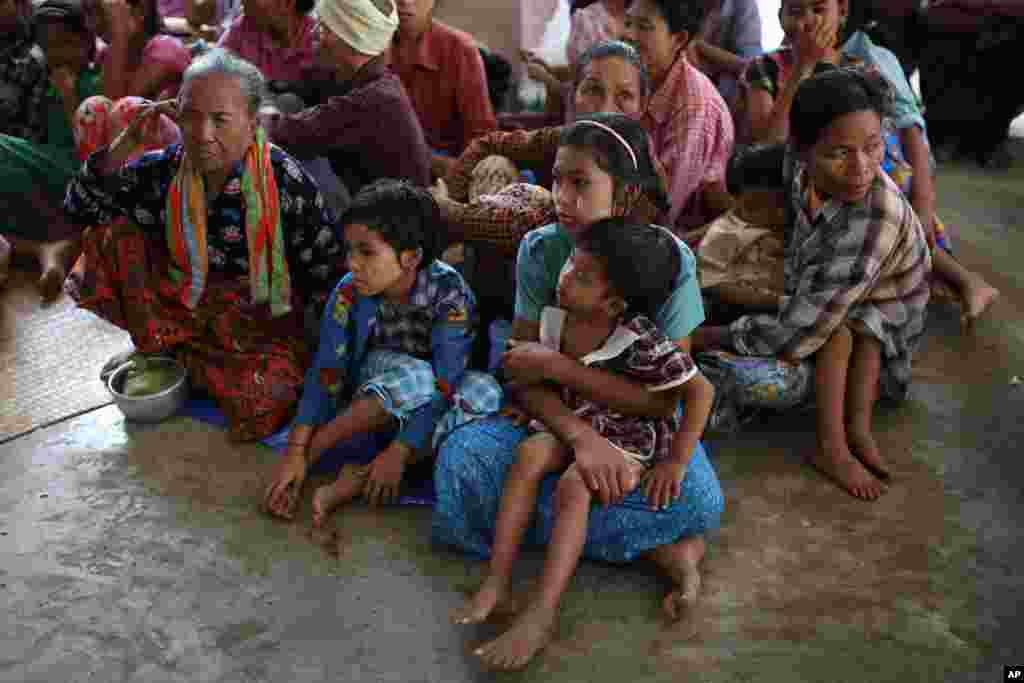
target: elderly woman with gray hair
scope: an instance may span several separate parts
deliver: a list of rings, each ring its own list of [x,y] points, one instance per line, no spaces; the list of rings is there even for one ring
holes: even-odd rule
[[[188,369],[193,384],[208,390],[227,418],[233,440],[257,439],[272,433],[290,417],[298,400],[308,357],[303,322],[307,307],[320,308],[343,271],[342,253],[333,229],[334,218],[313,181],[297,162],[268,141],[257,117],[264,87],[263,75],[252,65],[218,48],[194,61],[186,71],[177,104],[153,104],[148,111],[173,116],[181,128],[183,142],[144,155],[127,163],[147,116],[138,117],[111,144],[93,153],[69,185],[64,208],[77,222],[89,226],[84,235],[83,253],[66,286],[80,306],[129,331],[137,351],[173,353]]]

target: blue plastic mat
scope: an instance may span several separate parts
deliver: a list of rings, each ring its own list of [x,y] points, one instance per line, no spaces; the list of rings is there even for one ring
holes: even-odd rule
[[[337,472],[343,464],[350,462],[365,463],[386,446],[391,436],[386,434],[365,435],[327,451],[310,471],[309,476],[324,475]],[[400,505],[422,505],[432,506],[435,501],[433,480],[427,467],[415,466],[410,472],[410,480],[404,487],[406,492],[399,501]],[[192,398],[180,413],[204,423],[226,428],[226,419],[212,400],[205,398]],[[286,450],[288,435],[288,426],[260,441],[279,454]]]

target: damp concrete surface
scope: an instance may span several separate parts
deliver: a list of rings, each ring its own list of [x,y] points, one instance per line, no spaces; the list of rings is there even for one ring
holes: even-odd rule
[[[522,673],[495,675],[482,671],[470,655],[475,645],[495,633],[495,626],[466,629],[449,625],[448,615],[480,581],[480,563],[430,544],[430,510],[416,507],[372,511],[358,504],[336,515],[337,537],[325,546],[309,534],[308,500],[293,525],[272,521],[257,509],[264,477],[275,456],[261,445],[230,445],[223,431],[182,417],[150,428],[126,423],[113,405],[0,444],[0,681],[27,682],[486,681],[998,681],[1005,665],[1024,664],[1024,612],[1022,608],[1024,383],[1024,290],[1019,260],[1024,244],[1024,171],[999,174],[954,165],[940,176],[940,214],[959,230],[958,254],[1003,289],[1001,302],[968,336],[959,332],[956,310],[935,306],[909,401],[878,410],[877,432],[896,474],[889,492],[874,504],[854,501],[801,464],[801,455],[814,444],[810,415],[764,418],[737,436],[708,439],[728,501],[721,529],[710,535],[701,603],[682,623],[668,624],[658,607],[668,584],[649,567],[583,564],[567,596],[556,641]],[[519,586],[526,591],[539,571],[539,555],[524,557]]]

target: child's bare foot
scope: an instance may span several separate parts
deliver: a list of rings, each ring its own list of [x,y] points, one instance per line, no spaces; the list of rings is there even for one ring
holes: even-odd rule
[[[1000,291],[989,284],[979,276],[972,274],[962,294],[963,302],[963,311],[961,317],[961,323],[964,330],[969,330],[980,316],[1000,297]]]
[[[875,500],[886,491],[884,484],[867,470],[863,464],[852,455],[845,443],[842,447],[832,448],[822,445],[807,461],[853,496],[865,500]]]
[[[63,282],[66,278],[66,272],[58,266],[44,271],[37,283],[37,287],[40,294],[41,299],[44,304],[48,304],[53,302],[58,298],[62,291]]]
[[[340,505],[352,501],[362,493],[366,478],[367,471],[365,466],[344,465],[339,473],[337,480],[331,484],[319,487],[314,494],[313,501],[313,526],[317,528],[323,525],[330,513]]]
[[[556,610],[534,604],[525,612],[519,616],[513,624],[504,634],[480,647],[474,652],[488,668],[503,670],[516,670],[525,667],[533,657],[547,646],[553,639],[557,617]]]
[[[892,477],[888,464],[882,456],[877,444],[870,430],[865,431],[848,428],[847,436],[852,454],[874,475],[883,481],[887,481]]]
[[[484,583],[467,603],[453,612],[451,617],[454,624],[463,625],[482,623],[503,606],[510,602],[507,589],[507,582],[496,579],[492,576],[488,576]],[[507,606],[502,611],[507,613]]]
[[[697,603],[701,582],[701,575],[699,569],[699,564],[704,555],[705,544],[702,536],[691,536],[670,544],[660,546],[651,553],[650,557],[672,580],[676,586],[664,597],[663,608],[666,615],[673,621],[678,620]]]

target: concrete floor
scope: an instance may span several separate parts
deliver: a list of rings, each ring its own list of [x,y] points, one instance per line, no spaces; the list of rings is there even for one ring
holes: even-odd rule
[[[813,443],[806,416],[761,423],[741,436],[711,443],[729,502],[721,530],[711,539],[701,606],[678,626],[664,623],[657,608],[666,584],[647,567],[583,566],[567,598],[558,640],[525,673],[498,677],[526,681],[996,681],[1004,665],[1024,663],[1022,599],[1024,468],[1017,443],[1024,437],[1024,387],[1010,382],[1024,371],[1024,276],[1016,257],[1024,246],[1024,168],[1003,176],[955,167],[941,173],[941,215],[960,228],[962,259],[987,273],[1005,293],[1001,303],[970,337],[959,334],[954,311],[936,309],[910,401],[878,413],[878,431],[896,471],[896,484],[877,504],[855,502],[799,464],[799,454]],[[0,664],[0,681],[464,681],[489,680],[467,653],[493,630],[449,627],[446,614],[479,579],[479,565],[429,544],[429,510],[411,507],[373,514],[360,506],[341,512],[336,556],[309,539],[307,506],[293,526],[268,520],[256,510],[262,477],[273,455],[261,446],[230,446],[222,431],[182,418],[148,429],[128,424],[109,406],[0,445]],[[526,585],[537,572],[536,556],[522,567]]]

